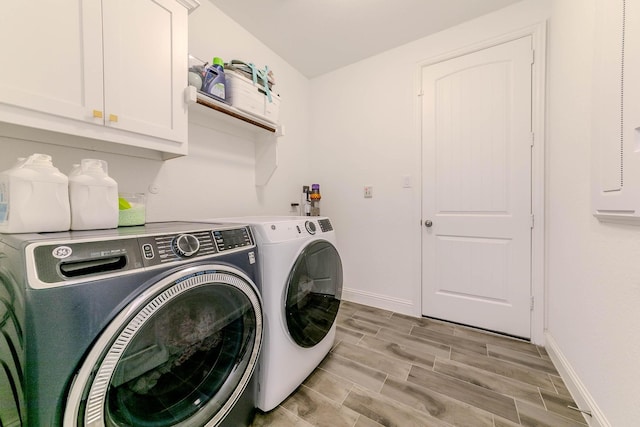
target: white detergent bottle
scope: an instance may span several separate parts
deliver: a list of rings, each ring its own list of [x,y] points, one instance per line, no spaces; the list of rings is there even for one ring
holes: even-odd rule
[[[67,231],[70,226],[70,209],[68,191],[68,178],[53,165],[51,156],[44,154],[34,154],[26,158],[19,158],[17,163],[10,169],[0,173],[0,233],[21,233]]]
[[[71,211],[71,230],[103,229],[114,228],[118,227],[118,189],[116,181],[108,176],[107,165],[106,161],[95,159],[82,159],[80,165],[74,165],[69,175],[69,196]]]

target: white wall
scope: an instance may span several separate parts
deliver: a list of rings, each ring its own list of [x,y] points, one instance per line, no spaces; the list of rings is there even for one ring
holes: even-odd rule
[[[344,260],[346,298],[410,314],[420,315],[420,241],[421,237],[420,218],[420,144],[418,108],[418,64],[429,59],[542,22],[547,18],[550,2],[530,0],[416,41],[312,80],[312,127],[311,138],[313,157],[312,170],[322,186],[322,210],[335,221]],[[363,199],[363,185],[373,185],[373,199]],[[403,188],[403,176],[410,176],[412,188]]]
[[[258,66],[268,65],[274,72],[276,79],[275,90],[282,96],[281,121],[286,127],[286,136],[279,138],[279,166],[266,187],[254,186],[254,156],[255,142],[243,135],[238,136],[189,123],[189,155],[164,162],[88,151],[8,138],[0,138],[0,170],[8,169],[15,163],[15,159],[36,152],[51,154],[54,158],[54,164],[64,173],[68,173],[72,164],[83,158],[101,158],[108,162],[110,175],[118,182],[120,191],[147,192],[147,220],[152,221],[257,214],[288,214],[291,202],[298,202],[301,186],[310,180],[308,174],[309,80],[207,1],[202,1],[200,7],[189,16],[189,50],[194,55],[210,61],[213,56],[219,56],[226,60],[239,59],[254,63]],[[149,194],[147,187],[154,183],[159,189],[158,194]]]
[[[591,167],[591,121],[599,119],[591,115],[591,96],[593,79],[599,77],[592,74],[595,1],[606,2],[610,0],[555,0],[553,4],[549,38],[550,42],[548,86],[549,98],[548,109],[547,178],[547,288],[548,334],[569,363],[597,406],[594,410],[601,411],[612,426],[636,426],[640,417],[640,367],[640,337],[638,333],[640,322],[640,227],[605,224],[598,222],[591,214],[590,197]]]
[[[417,64],[421,61],[549,18],[546,163],[546,290],[547,338],[571,375],[568,379],[574,392],[580,391],[579,403],[594,412],[593,425],[629,426],[638,424],[640,412],[637,402],[640,395],[640,338],[636,332],[640,321],[640,227],[602,224],[592,217],[590,208],[591,134],[591,100],[594,17],[594,2],[607,0],[552,0],[548,1],[524,1],[509,8],[368,59],[312,80],[312,170],[323,188],[323,210],[336,224],[345,266],[345,290],[349,299],[415,314],[420,312],[420,246],[419,211],[420,148],[416,100],[418,84],[416,78]],[[363,185],[374,185],[374,199],[363,199]],[[402,175],[410,175],[414,185],[411,189],[402,188]]]

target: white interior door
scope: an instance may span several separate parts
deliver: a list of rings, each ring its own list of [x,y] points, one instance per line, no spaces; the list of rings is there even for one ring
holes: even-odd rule
[[[424,67],[422,71],[422,105],[423,187],[422,210],[423,224],[432,226],[422,228],[422,311],[425,315],[527,338],[531,336],[531,175],[531,100],[533,51],[531,36],[522,38]]]

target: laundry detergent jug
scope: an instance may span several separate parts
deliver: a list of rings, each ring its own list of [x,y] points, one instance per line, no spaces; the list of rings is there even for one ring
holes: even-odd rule
[[[224,71],[224,63],[221,58],[215,57],[209,67],[207,67],[202,87],[203,91],[214,97],[224,101],[226,97],[226,90],[225,92],[226,81]]]
[[[69,230],[70,224],[70,210],[68,190],[68,178],[53,165],[51,156],[44,154],[34,154],[26,158],[19,158],[17,163],[10,169],[0,173],[0,233],[52,232]]]
[[[118,189],[116,181],[108,175],[108,167],[106,161],[95,159],[82,159],[80,165],[75,165],[69,175],[69,196],[71,212],[71,230],[103,229],[114,228],[118,227]]]

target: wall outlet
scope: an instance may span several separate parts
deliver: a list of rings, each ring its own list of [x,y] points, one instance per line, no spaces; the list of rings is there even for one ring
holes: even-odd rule
[[[372,198],[373,196],[373,187],[371,186],[365,186],[364,189],[364,198]]]

